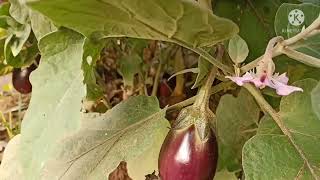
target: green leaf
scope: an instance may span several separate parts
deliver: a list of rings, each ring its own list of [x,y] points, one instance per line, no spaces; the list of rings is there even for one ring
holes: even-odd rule
[[[250,50],[248,57],[246,62],[249,62],[260,56],[264,53],[266,45],[271,38],[275,36],[273,25],[273,21],[276,13],[276,11],[282,1],[277,0],[265,1],[252,0],[248,1],[222,0],[218,0],[220,1],[216,1],[213,12],[222,17],[228,18],[232,20],[238,24],[240,30],[239,34],[247,43]]]
[[[20,27],[25,28],[20,31],[16,32],[13,32],[16,34],[13,34],[9,35],[5,41],[4,50],[4,56],[6,61],[8,65],[15,67],[21,67],[29,64],[34,61],[35,58],[39,52],[37,42],[35,39],[29,38],[29,35],[31,31],[31,26],[27,24]],[[26,39],[30,39],[29,44],[31,45],[27,48],[24,48],[24,43],[28,40]],[[15,52],[16,56],[14,54]]]
[[[81,122],[82,125],[80,129],[69,136],[61,140],[58,144],[55,152],[48,163],[44,168],[43,179],[49,179],[52,177],[58,177],[62,179],[71,179],[98,180],[106,179],[109,173],[114,170],[120,161],[126,161],[130,176],[134,179],[143,179],[145,175],[157,169],[158,156],[161,145],[168,131],[169,124],[165,118],[165,110],[161,110],[156,97],[139,96],[130,98],[116,106],[105,114],[101,115],[95,114],[83,115]]]
[[[22,168],[21,164],[17,155],[19,150],[21,138],[21,135],[18,135],[11,139],[6,147],[5,152],[4,150],[3,158],[1,162],[0,171],[0,176],[2,180],[23,180],[22,172]]]
[[[249,53],[248,45],[246,43],[239,35],[235,35],[232,39],[229,40],[228,51],[229,55],[231,59],[235,64],[239,64],[243,62],[247,57]]]
[[[199,56],[198,63],[198,74],[196,78],[196,80],[193,86],[192,85],[192,89],[196,88],[200,86],[204,83],[205,79],[209,73],[212,67],[212,64],[208,61],[206,61],[203,57]],[[215,49],[209,48],[208,47],[206,51],[207,51],[212,54],[217,50]]]
[[[85,95],[85,87],[82,82],[83,80],[83,73],[81,69],[82,57],[83,53],[84,37],[79,34],[69,30],[62,30],[51,34],[41,39],[39,46],[42,57],[39,67],[32,73],[30,77],[33,87],[32,98],[27,112],[22,123],[21,132],[21,145],[19,151],[20,160],[22,164],[25,179],[38,179],[41,174],[43,165],[49,160],[57,146],[57,142],[64,136],[71,132],[80,128],[81,111],[81,101]]]
[[[86,85],[87,92],[87,96],[88,100],[96,100],[102,97],[103,95],[103,91],[101,87],[97,84],[96,75],[96,63],[100,56],[100,53],[103,48],[105,44],[105,41],[95,41],[90,39],[86,39],[84,47],[84,51],[83,58],[82,67],[84,74],[84,81],[83,81]]]
[[[217,120],[217,132],[219,144],[219,169],[226,168],[231,171],[239,170],[241,167],[241,153],[242,147],[247,140],[255,134],[255,131],[251,131],[257,127],[256,125],[259,119],[260,110],[255,101],[249,93],[243,88],[237,98],[236,98],[231,95],[224,95],[221,99],[216,112]]]
[[[320,100],[319,102],[320,98],[320,82],[317,87],[311,92],[311,95],[312,107],[315,113],[317,114],[319,120],[320,118]]]
[[[10,9],[10,14],[15,20],[21,24],[26,24],[28,20],[29,16],[29,9],[26,5],[26,0],[9,0],[10,4],[11,4]]]
[[[143,54],[143,50],[148,46],[148,40],[143,39],[127,38],[126,44],[129,46],[131,53],[133,52],[138,54],[141,55]]]
[[[209,73],[212,66],[210,62],[206,61],[203,57],[199,57],[198,64],[198,74],[195,82],[193,86],[192,85],[192,89],[199,87],[203,82],[208,73]]]
[[[10,5],[9,3],[4,3],[4,2],[0,4],[0,27],[5,29],[9,26],[7,21],[9,20],[7,19],[11,19],[9,11]]]
[[[299,156],[293,146],[291,146],[287,138],[283,135],[257,135],[248,141],[245,146],[243,151],[244,159],[244,167],[245,175],[246,179],[250,180],[254,180],[258,179],[262,180],[275,179],[302,179],[312,179],[309,172],[307,172],[303,160]]]
[[[318,150],[320,147],[320,120],[316,113],[312,107],[312,102],[320,102],[319,97],[312,97],[311,93],[314,94],[318,94],[317,81],[310,79],[295,82],[294,85],[303,88],[304,92],[302,93],[296,93],[282,98],[280,108],[279,117],[281,117],[284,126],[288,129],[292,136],[293,142],[295,146],[290,142],[288,137],[282,134],[270,133],[262,135],[257,135],[248,141],[243,148],[243,166],[246,178],[247,180],[254,179],[311,179],[320,177],[320,157]],[[301,151],[297,152],[297,147]]]
[[[308,27],[315,20],[319,17],[320,11],[320,7],[312,4],[293,4],[283,3],[279,8],[276,15],[274,24],[276,33],[277,35],[282,36],[286,39],[292,37],[300,32],[304,28]],[[316,35],[305,39],[298,44],[296,50],[314,57],[320,58],[320,35]]]
[[[257,134],[282,134],[282,131],[281,130],[275,122],[269,115],[265,115],[260,121],[259,126],[257,132]]]
[[[318,5],[320,5],[320,0],[298,0],[304,3],[312,3]]]
[[[134,83],[134,76],[140,72],[142,67],[142,63],[143,61],[141,57],[138,54],[134,53],[135,54],[127,55],[123,56],[119,61],[119,71],[124,81],[124,85],[127,86],[133,87]]]
[[[61,29],[42,38],[39,45],[42,57],[39,67],[31,75],[31,80],[33,87],[32,97],[29,107],[22,124],[21,138],[17,154],[13,153],[19,160],[17,166],[11,166],[7,169],[0,168],[0,172],[13,172],[18,167],[22,166],[23,172],[15,175],[16,179],[71,179],[95,180],[106,179],[109,173],[114,170],[120,161],[127,161],[130,176],[135,179],[143,179],[144,175],[152,172],[157,169],[157,160],[161,145],[168,131],[169,124],[165,118],[165,110],[160,109],[157,98],[145,96],[132,97],[103,114],[81,112],[81,102],[86,93],[83,81],[83,73],[81,69],[83,54],[89,51],[82,51],[86,40],[82,35],[68,29]]]
[[[11,53],[13,57],[15,57],[19,54],[22,49],[24,44],[27,40],[31,32],[31,26],[27,24],[25,25],[21,25],[20,27],[16,27],[13,29],[9,30],[11,34],[6,40],[5,49],[6,55],[9,56],[7,53]],[[7,52],[7,49],[9,46],[10,50]],[[8,59],[7,56],[6,59]]]
[[[30,18],[32,30],[35,35],[37,40],[40,41],[41,38],[48,34],[52,32],[57,31],[57,29],[54,25],[49,19],[38,12],[30,10]]]
[[[234,173],[230,172],[227,171],[227,170],[223,170],[218,172],[215,174],[214,180],[237,180],[238,178],[236,177]]]
[[[117,0],[103,1],[81,0],[77,1],[69,0],[53,0],[49,1],[45,0],[34,1],[30,0],[29,4],[32,8],[42,13],[58,25],[70,28],[80,32],[88,37],[93,33],[99,37],[118,37],[125,36],[137,38],[162,40],[167,41],[173,41],[193,47],[205,46],[212,45],[218,42],[228,39],[238,32],[237,26],[229,20],[215,16],[208,9],[202,8],[195,1],[183,0],[151,0],[147,1],[133,0],[124,0],[120,2]]]

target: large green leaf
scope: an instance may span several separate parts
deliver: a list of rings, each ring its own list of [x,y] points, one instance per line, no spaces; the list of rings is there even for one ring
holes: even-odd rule
[[[99,1],[85,0],[80,0],[76,1],[70,0],[40,0],[36,1],[30,0],[29,4],[33,9],[37,10],[51,19],[58,25],[67,27],[83,33],[87,37],[93,34],[97,37],[118,37],[125,36],[137,38],[152,39],[177,42],[181,44],[185,44],[192,47],[211,45],[229,38],[239,31],[237,26],[229,20],[215,16],[207,9],[201,8],[197,2],[188,0],[151,0],[147,1],[133,0],[103,0]]]
[[[9,0],[10,4],[11,4],[10,9],[10,14],[15,20],[21,24],[26,24],[29,18],[29,9],[26,5],[26,1],[24,0]]]
[[[101,116],[97,114],[84,115],[81,121],[81,129],[75,132],[61,140],[58,144],[54,154],[46,165],[43,170],[42,179],[69,179],[98,180],[106,179],[107,175],[114,170],[120,161],[126,161],[130,176],[134,179],[143,179],[145,175],[157,170],[158,155],[160,150],[161,145],[168,131],[169,125],[164,117],[166,112],[160,109],[156,97],[139,96],[130,98],[126,101],[119,104],[105,114]]]
[[[30,15],[29,16],[31,23],[32,30],[36,37],[39,42],[41,38],[48,34],[57,30],[57,29],[50,20],[38,12],[34,11],[30,11]]]
[[[20,155],[25,174],[26,179],[39,179],[41,172],[41,168],[50,157],[56,147],[56,142],[68,133],[78,129],[80,126],[81,112],[81,101],[85,94],[85,87],[82,83],[83,77],[81,67],[84,39],[82,35],[68,30],[64,30],[49,35],[42,39],[39,44],[42,57],[39,68],[31,74],[31,81],[33,85],[32,97],[28,111],[25,116],[22,124],[21,135],[21,142]]]
[[[320,102],[319,97],[310,94],[319,94],[319,88],[316,88],[318,82],[311,79],[306,79],[293,84],[296,86],[302,87],[305,91],[302,93],[295,93],[282,99],[281,102],[279,115],[288,129],[292,136],[293,142],[296,146],[296,147],[290,142],[288,137],[280,133],[269,122],[270,132],[260,133],[248,141],[243,148],[243,166],[246,178],[247,179],[299,179],[311,179],[320,178],[320,156],[319,152],[320,144],[320,119],[317,115],[318,109],[312,108],[312,102]],[[299,148],[300,152],[298,152],[296,148]]]
[[[17,166],[1,167],[0,172],[13,172],[16,167],[22,167],[24,173],[11,177],[15,180],[26,179],[30,180],[47,179],[91,179],[95,180],[106,179],[109,173],[114,170],[120,161],[127,161],[130,176],[135,179],[140,179],[157,169],[157,160],[161,145],[167,132],[169,124],[165,118],[165,110],[160,109],[156,97],[141,96],[129,98],[104,114],[94,113],[84,113],[81,109],[81,102],[86,94],[86,88],[83,83],[82,60],[84,52],[85,37],[71,30],[61,29],[42,38],[39,44],[42,57],[40,65],[31,75],[31,80],[33,87],[33,93],[29,108],[22,123],[21,136],[17,154],[13,151],[14,157],[18,157]],[[13,156],[9,151],[6,156]]]
[[[17,156],[20,145],[21,135],[17,135],[12,139],[10,141],[6,147],[1,164],[0,169],[0,176],[1,180],[23,180],[22,176],[23,172],[22,171],[22,167],[20,162],[18,156]]]
[[[259,118],[260,109],[259,108],[250,94],[244,89],[242,89],[239,94],[237,98],[236,98],[231,95],[226,95],[222,97],[218,106],[216,114],[217,116],[217,133],[219,142],[219,169],[226,168],[231,171],[239,170],[241,167],[241,153],[242,147],[247,140],[256,133],[251,129],[255,129]]]

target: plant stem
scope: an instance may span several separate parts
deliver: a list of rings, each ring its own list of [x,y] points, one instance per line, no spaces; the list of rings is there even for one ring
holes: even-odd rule
[[[243,74],[248,71],[255,68],[260,60],[262,60],[264,56],[263,55],[259,57],[253,61],[246,65],[240,68],[241,70],[241,74]],[[282,54],[281,51],[282,46],[279,44],[277,45],[275,45],[277,46],[273,48],[272,53],[272,57],[276,57]]]
[[[296,35],[288,39],[283,41],[282,44],[283,46],[287,46],[292,45],[301,40],[302,39],[304,39],[306,37],[315,30],[319,28],[320,26],[320,15],[314,22],[305,29]]]
[[[197,97],[193,106],[204,110],[208,106],[210,95],[210,89],[215,78],[217,72],[217,68],[215,67],[213,67],[209,74],[205,84],[201,87],[198,93]]]
[[[108,98],[103,95],[102,98],[102,103],[106,106],[107,110],[113,109],[112,108],[112,106]]]
[[[202,110],[206,110],[208,108],[210,95],[210,89],[218,71],[218,68],[214,66],[213,67],[210,72],[205,83],[200,89],[198,92],[198,94],[195,102],[193,105],[194,107],[199,108]],[[218,46],[217,55],[217,59],[222,59],[222,58],[224,51],[222,46],[220,45]]]
[[[156,96],[157,94],[159,83],[161,77],[160,77],[161,75],[162,67],[165,61],[171,56],[171,52],[175,49],[176,46],[170,46],[166,48],[163,52],[161,51],[160,51],[158,56],[159,62],[159,63],[156,74],[153,85],[152,92],[151,96]]]
[[[258,90],[251,84],[247,84],[249,83],[245,84],[244,85],[244,86],[252,95],[256,100],[261,107],[272,117],[279,127],[285,136],[286,135],[289,139],[289,140],[298,152],[301,157],[307,165],[311,173],[315,179],[319,179],[316,174],[313,168],[309,162],[303,151],[300,148],[295,142],[290,131],[285,125],[282,120],[280,116],[271,106],[264,98]]]
[[[217,60],[217,59],[213,57],[207,52],[201,48],[194,47],[187,44],[186,43],[175,40],[171,41],[190,50],[196,53],[201,56],[206,60],[215,66],[223,71],[232,75],[234,74],[233,70],[234,69],[230,67]]]
[[[155,78],[154,77],[153,89],[152,87],[152,92],[151,96],[156,96],[157,94],[158,87],[160,78],[160,76],[162,68],[162,59],[160,56],[159,60],[160,58],[160,62],[159,62]]]
[[[198,0],[199,4],[202,6],[208,8],[211,12],[212,8],[212,4],[211,0]]]
[[[209,53],[204,50],[200,48],[195,48],[197,49],[193,49],[193,51],[200,55],[205,59],[215,66],[223,71],[228,73],[230,74],[234,74],[233,69],[219,61],[215,58],[210,55]]]
[[[9,138],[10,139],[11,139],[15,136],[14,135],[12,131],[12,128],[11,130],[6,119],[3,113],[0,111],[0,115],[2,120],[2,124],[4,125],[7,131]]]
[[[175,104],[168,107],[167,110],[168,111],[170,111],[182,108],[190,105],[194,103],[197,98],[197,95],[190,98]],[[212,87],[210,91],[210,95],[212,95],[224,90],[233,85],[234,83],[230,81],[226,82],[221,82],[221,83],[217,85]]]
[[[303,39],[320,33],[318,29],[320,26],[320,15],[312,24],[298,34],[288,39],[287,39],[280,43],[275,47],[273,49],[272,57],[275,57],[283,54],[282,49],[284,48],[291,47],[295,47],[298,42]],[[259,57],[248,64],[242,67],[241,68],[241,72],[242,74],[256,67],[258,62],[264,57],[262,56]]]
[[[300,52],[294,50],[290,48],[283,48],[282,47],[281,52],[291,58],[301,62],[305,64],[319,68],[320,68],[320,59],[316,58]]]
[[[182,74],[176,76],[176,85],[172,93],[172,96],[180,96],[184,95],[185,81],[184,75]],[[185,69],[184,61],[182,52],[181,48],[182,47],[178,48],[175,55],[175,59],[174,68],[175,72],[178,72],[184,69]]]

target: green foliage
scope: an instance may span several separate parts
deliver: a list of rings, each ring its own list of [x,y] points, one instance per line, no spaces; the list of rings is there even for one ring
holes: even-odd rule
[[[243,62],[247,57],[249,53],[248,45],[246,43],[239,35],[237,35],[233,37],[233,38],[229,40],[228,51],[229,55],[231,59],[235,64],[239,64]]]
[[[34,88],[31,102],[23,123],[20,143],[18,149],[18,167],[22,166],[23,172],[17,179],[100,179],[105,179],[109,173],[115,169],[119,162],[123,160],[127,162],[130,174],[135,179],[140,179],[157,168],[157,160],[162,142],[168,130],[168,123],[165,118],[165,110],[160,110],[157,98],[143,96],[133,97],[119,104],[105,114],[92,113],[86,114],[81,111],[81,100],[86,95],[83,79],[83,74],[81,69],[83,54],[95,54],[84,50],[85,38],[81,35],[68,29],[63,29],[42,38],[39,45],[42,56],[40,67],[30,76]],[[10,166],[6,171],[0,170],[4,173],[13,172],[15,167]]]
[[[205,79],[205,78],[210,71],[210,70],[212,67],[211,63],[207,61],[202,57],[200,55],[198,62],[198,74],[195,82],[192,88],[194,88],[198,87],[202,84]]]
[[[213,13],[231,20],[216,16],[209,10],[200,6],[197,1],[183,0],[103,0],[99,1],[85,0],[11,0],[0,5],[0,50],[0,73],[7,72],[8,64],[14,67],[20,67],[28,65],[40,51],[42,57],[39,68],[31,74],[33,89],[31,103],[23,121],[21,134],[13,139],[9,144],[0,168],[0,177],[6,180],[41,179],[90,179],[95,180],[106,179],[121,161],[127,161],[129,174],[132,179],[143,179],[145,175],[157,170],[157,161],[160,147],[168,130],[169,124],[165,118],[166,109],[160,109],[158,100],[154,97],[141,96],[131,97],[104,113],[87,113],[82,104],[84,100],[97,100],[107,93],[101,86],[96,70],[96,64],[103,48],[107,47],[106,38],[115,38],[110,41],[121,43],[116,45],[117,67],[125,86],[134,87],[135,75],[140,74],[142,79],[151,77],[153,72],[142,72],[154,62],[145,63],[142,58],[149,40],[169,41],[188,48],[199,54],[198,68],[192,68],[195,62],[190,63],[190,67],[177,73],[198,72],[196,81],[192,88],[200,87],[213,65],[218,65],[217,83],[227,80],[223,77],[232,73],[233,66],[208,58],[213,54],[214,45],[219,42],[226,44],[229,39],[228,54],[235,64],[247,63],[263,54],[267,43],[272,36],[281,35],[286,39],[290,38],[312,23],[319,15],[320,10],[318,1],[312,0],[301,1],[315,4],[283,4],[284,0],[260,1],[243,1],[221,0],[214,1]],[[304,92],[300,92],[281,98],[267,89],[263,90],[276,110],[285,127],[292,136],[288,138],[267,113],[261,118],[261,109],[272,114],[262,105],[258,106],[251,94],[242,88],[237,96],[218,94],[213,102],[218,104],[216,111],[216,129],[219,151],[218,171],[215,179],[237,179],[243,172],[246,179],[311,179],[320,176],[320,156],[318,152],[320,148],[320,82],[310,79],[298,81],[307,78],[320,79],[320,72],[318,68],[306,66],[283,55],[275,59],[277,72],[288,72],[290,83],[303,88]],[[320,34],[311,38],[305,38],[293,47],[298,51],[320,59]],[[162,66],[174,62],[169,62],[172,45],[168,47],[157,46],[153,60],[159,58]],[[301,9],[305,14],[305,22],[297,27],[288,22],[288,13],[294,9]],[[139,93],[150,90],[149,84],[145,83],[145,87]],[[186,76],[186,85],[190,78]],[[280,108],[278,103],[281,99]]]
[[[247,140],[255,134],[255,131],[251,131],[256,128],[258,123],[260,110],[252,97],[246,90],[242,89],[239,94],[237,98],[236,98],[231,95],[224,95],[221,99],[216,112],[217,120],[217,133],[219,145],[219,169],[227,168],[230,171],[235,171],[241,169],[241,153],[242,147]]]
[[[318,6],[311,4],[293,4],[283,3],[279,8],[277,12],[274,24],[275,26],[275,30],[277,35],[282,36],[286,39],[290,38],[299,33],[303,29],[309,26],[315,20],[319,17],[320,11],[320,6]],[[315,57],[320,58],[320,33],[319,35],[313,36],[309,38],[306,38],[298,44],[296,49],[301,52],[309,55]],[[304,17],[304,20],[302,24],[298,26],[294,25],[291,24],[288,20],[288,14],[293,10],[301,10],[304,14],[303,19]],[[293,13],[292,16],[294,16]],[[299,15],[301,14],[296,14]]]
[[[24,173],[25,179],[39,179],[42,171],[42,163],[47,162],[54,152],[57,147],[57,143],[62,137],[71,132],[78,129],[80,126],[81,112],[81,101],[85,94],[85,87],[82,82],[83,80],[83,74],[81,68],[84,40],[83,36],[70,30],[62,30],[45,37],[41,39],[39,46],[42,57],[40,65],[37,70],[31,74],[31,81],[33,86],[32,99],[30,103],[28,111],[25,116],[22,124],[21,135],[21,145],[19,149],[19,154]]]
[[[312,4],[320,5],[320,1],[318,0],[298,0],[304,3],[314,3]]]
[[[51,161],[46,164],[45,171],[42,177],[45,179],[57,176],[63,179],[105,179],[108,174],[114,170],[120,161],[126,161],[130,175],[133,179],[142,179],[147,174],[157,169],[157,160],[161,145],[168,130],[167,128],[168,124],[165,118],[165,110],[160,109],[156,98],[143,96],[138,96],[121,103],[105,114],[101,115],[95,114],[82,115],[81,124],[81,128],[59,142]]]
[[[124,81],[124,85],[127,86],[133,87],[134,83],[134,79],[135,75],[141,72],[142,64],[143,61],[139,55],[135,53],[127,55],[126,55],[119,59],[119,71]]]
[[[38,12],[30,10],[30,16],[29,16],[31,23],[32,30],[37,40],[40,41],[41,38],[48,34],[57,30],[57,29],[51,21],[46,17]]]
[[[231,173],[225,170],[219,172],[217,172],[214,178],[214,180],[236,180],[238,179],[235,175],[234,173]]]
[[[265,1],[258,1],[254,0],[246,1],[224,0],[218,0],[215,4],[213,11],[216,14],[222,17],[228,18],[234,21],[238,25],[240,30],[239,34],[246,42],[250,50],[247,61],[245,62],[249,62],[262,55],[267,44],[269,40],[275,35],[273,27],[273,22],[277,9],[280,4],[279,0]]]
[[[311,179],[320,176],[319,166],[320,158],[318,151],[320,147],[320,120],[318,116],[318,109],[311,103],[320,101],[314,94],[318,94],[319,88],[317,86],[318,82],[314,80],[306,79],[293,84],[304,89],[304,93],[296,93],[286,97],[282,98],[279,115],[286,127],[292,135],[294,142],[290,142],[287,137],[274,128],[270,128],[269,133],[265,130],[248,141],[246,143],[243,149],[243,166],[246,178],[247,179],[302,179]],[[268,127],[272,127],[271,123]],[[300,152],[295,148],[299,148]]]
[[[6,147],[5,152],[3,156],[3,158],[1,162],[0,175],[1,179],[4,180],[24,180],[22,174],[22,167],[17,154],[18,154],[18,152],[20,147],[21,135],[18,135],[14,137]]]
[[[96,73],[96,63],[97,61],[100,57],[100,53],[103,48],[105,44],[105,40],[95,41],[90,39],[86,39],[84,46],[83,60],[82,64],[82,68],[84,75],[84,81],[83,81],[86,86],[87,93],[86,97],[90,100],[96,100],[102,97],[103,95],[103,89],[97,84]]]
[[[209,10],[201,8],[196,2],[185,0],[161,0],[142,1],[136,0],[125,0],[120,2],[116,0],[106,2],[102,1],[81,0],[77,1],[67,0],[55,0],[49,1],[42,0],[38,1],[30,1],[29,5],[34,9],[39,11],[48,17],[54,22],[60,26],[64,26],[73,29],[82,33],[88,37],[94,33],[94,36],[99,38],[108,37],[118,37],[125,36],[137,38],[152,39],[177,42],[183,44],[194,47],[212,45],[218,42],[228,39],[238,32],[237,26],[229,20],[218,17],[212,14]],[[80,13],[82,18],[78,17]]]

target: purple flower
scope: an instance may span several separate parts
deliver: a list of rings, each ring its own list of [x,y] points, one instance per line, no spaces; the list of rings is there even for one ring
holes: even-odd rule
[[[252,71],[246,72],[242,77],[236,76],[235,77],[227,76],[225,77],[230,79],[238,85],[241,86],[245,83],[252,83],[257,87],[261,89],[265,88],[267,86],[276,90],[277,95],[285,96],[290,94],[296,91],[302,91],[304,90],[298,87],[287,85],[289,80],[285,73],[279,75],[279,73],[274,73],[275,71],[275,65],[272,59],[272,49],[275,43],[279,42],[279,38],[277,39],[275,38],[270,41],[266,50],[266,52],[262,60],[259,61],[257,66],[256,68],[256,72]]]

